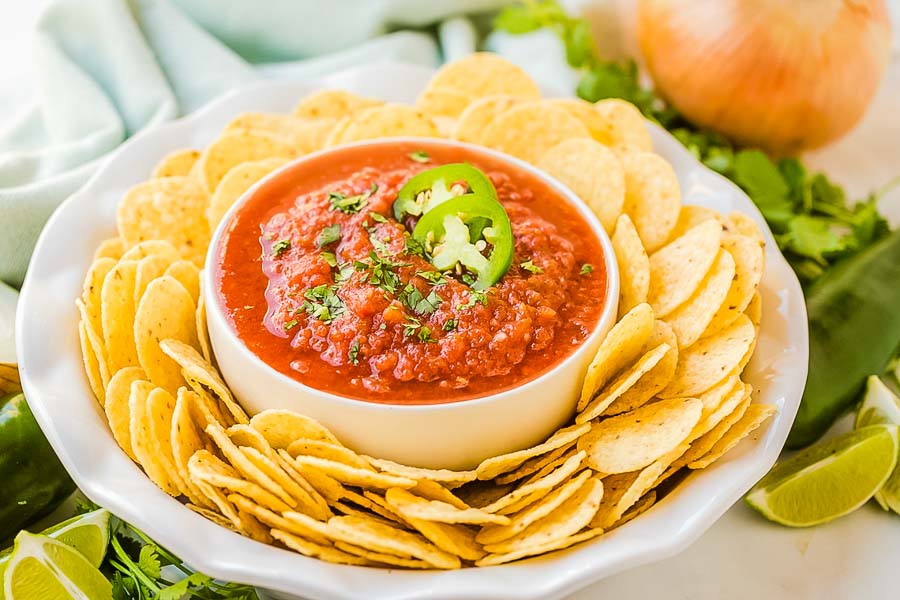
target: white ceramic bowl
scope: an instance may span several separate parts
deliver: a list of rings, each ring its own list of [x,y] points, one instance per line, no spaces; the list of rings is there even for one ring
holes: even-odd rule
[[[607,279],[606,293],[602,313],[593,332],[574,352],[539,376],[516,387],[502,392],[468,400],[427,405],[396,405],[368,402],[344,397],[305,385],[278,371],[256,356],[242,341],[228,322],[217,291],[215,264],[221,254],[222,239],[237,211],[272,181],[293,177],[309,163],[342,152],[342,148],[330,149],[306,156],[286,165],[257,183],[236,202],[222,220],[213,236],[206,261],[205,290],[210,339],[222,374],[237,398],[251,415],[266,409],[291,409],[321,421],[347,445],[362,453],[416,466],[432,468],[468,469],[477,466],[483,459],[537,444],[572,419],[582,379],[603,337],[615,322],[619,292],[618,269],[611,243],[600,222],[590,209],[563,184],[524,161],[492,150],[455,141],[435,139],[394,138],[353,144],[377,152],[383,147],[411,141],[427,150],[439,146],[463,149],[471,155],[493,157],[511,170],[525,171],[544,181],[575,208],[589,225],[600,242]]]
[[[231,93],[189,117],[140,134],[121,147],[83,189],[68,199],[52,216],[39,241],[21,294],[17,318],[18,352],[23,384],[33,411],[66,468],[86,495],[140,528],[194,567],[218,578],[254,584],[282,597],[315,600],[419,600],[554,600],[609,575],[678,553],[704,532],[771,467],[783,446],[798,406],[806,377],[808,350],[806,312],[799,284],[767,232],[767,266],[761,284],[764,306],[757,351],[746,372],[755,389],[754,400],[778,405],[779,412],[756,439],[747,440],[712,467],[694,474],[640,518],[596,540],[559,553],[504,566],[446,572],[407,572],[332,565],[244,538],[198,516],[158,489],[117,446],[82,371],[76,324],[78,316],[74,302],[96,245],[115,232],[115,208],[128,187],[146,178],[153,163],[171,150],[207,144],[236,113],[243,111],[289,112],[297,99],[320,87],[339,87],[393,101],[410,102],[431,76],[430,70],[400,65],[379,65],[343,72],[318,82],[266,82]],[[651,130],[655,149],[675,167],[685,201],[727,212],[739,210],[765,224],[757,209],[737,187],[699,164],[676,140],[655,126]]]

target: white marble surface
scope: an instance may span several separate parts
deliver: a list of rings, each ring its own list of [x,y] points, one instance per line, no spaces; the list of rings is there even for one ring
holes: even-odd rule
[[[755,600],[761,598],[776,600],[804,600],[808,599],[861,600],[880,598],[900,591],[900,576],[896,567],[900,549],[900,517],[883,513],[875,505],[867,506],[848,517],[828,525],[808,530],[792,530],[769,524],[742,505],[735,506],[692,547],[678,556],[607,579],[572,596],[572,600],[665,598],[675,600]],[[862,123],[848,136],[832,146],[807,157],[808,164],[824,169],[856,196],[860,196],[900,174],[900,54],[896,43],[893,61],[882,89]],[[0,115],[29,95],[29,86],[21,82],[27,73],[27,33],[45,0],[1,0],[0,5]],[[895,223],[900,222],[900,189],[884,198],[883,207]],[[900,0],[888,0],[895,15],[900,14]]]

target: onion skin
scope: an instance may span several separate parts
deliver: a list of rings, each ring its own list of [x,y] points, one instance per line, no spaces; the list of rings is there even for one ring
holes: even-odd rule
[[[644,59],[660,93],[691,122],[721,132],[739,144],[758,147],[783,155],[822,146],[844,135],[859,121],[877,90],[888,61],[890,49],[890,24],[885,0],[640,0],[638,14],[638,37]]]

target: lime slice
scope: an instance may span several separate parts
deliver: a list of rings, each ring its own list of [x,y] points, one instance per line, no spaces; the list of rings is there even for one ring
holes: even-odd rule
[[[103,508],[87,513],[73,517],[43,531],[42,534],[60,541],[70,546],[79,552],[95,567],[99,567],[103,560],[109,542],[110,524],[111,513]],[[12,554],[12,547],[0,553],[0,600],[4,599],[2,582],[4,572]]]
[[[14,550],[7,564],[3,583],[6,600],[112,600],[112,586],[99,570],[77,551],[65,544],[46,536],[22,531],[16,536]]]
[[[870,424],[883,423],[895,425],[900,425],[900,400],[879,376],[870,376],[867,381],[866,390],[863,401],[858,410],[855,427],[859,428]],[[883,486],[873,497],[884,510],[892,510],[900,515],[900,468],[896,468]]]
[[[880,489],[896,466],[898,445],[898,427],[891,425],[870,425],[815,445],[776,465],[769,474],[754,487],[745,499],[747,504],[769,519],[787,526],[804,527],[824,523],[853,511],[867,501]]]

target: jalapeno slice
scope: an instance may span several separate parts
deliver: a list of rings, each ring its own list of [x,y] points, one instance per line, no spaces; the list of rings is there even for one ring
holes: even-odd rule
[[[454,270],[459,264],[475,275],[475,280],[471,285],[472,289],[483,290],[498,282],[511,266],[514,249],[514,240],[509,219],[502,205],[493,197],[470,193],[450,199],[426,212],[419,220],[413,231],[413,237],[428,248],[432,257],[431,263],[440,271]]]
[[[399,191],[393,206],[395,219],[402,221],[409,216],[420,216],[451,199],[465,193],[496,198],[496,192],[491,182],[481,171],[466,163],[453,163],[427,170],[409,179]],[[459,184],[462,188],[453,189],[455,184]]]

